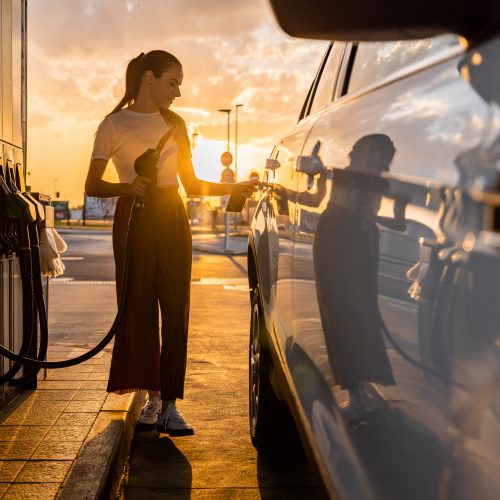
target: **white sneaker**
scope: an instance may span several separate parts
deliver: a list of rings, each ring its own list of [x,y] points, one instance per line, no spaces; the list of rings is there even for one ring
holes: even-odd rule
[[[167,434],[171,436],[180,436],[193,435],[195,430],[185,421],[182,415],[176,407],[175,403],[169,402],[166,408],[159,418],[157,426],[158,432]]]
[[[158,423],[159,414],[161,413],[162,403],[161,398],[157,396],[154,396],[149,399],[143,407],[140,415],[138,421],[138,425],[144,428],[149,427],[153,428],[154,425]]]

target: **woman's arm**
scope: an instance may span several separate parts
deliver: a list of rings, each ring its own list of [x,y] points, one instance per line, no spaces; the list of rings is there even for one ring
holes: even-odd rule
[[[241,196],[248,198],[257,190],[258,181],[246,181],[235,184],[223,183],[214,183],[198,179],[195,174],[193,166],[190,158],[185,158],[180,160],[179,171],[180,178],[187,195],[196,196],[219,196],[230,195],[234,189],[239,190]]]
[[[183,186],[187,194],[187,195],[198,196],[217,196],[230,195],[235,184],[221,183],[214,183],[198,179],[195,174],[193,166],[190,158],[180,159],[179,168],[179,175]]]
[[[146,186],[150,181],[147,177],[137,176],[132,183],[110,183],[102,179],[107,166],[108,160],[99,159],[91,160],[85,184],[85,193],[89,196],[104,198],[130,195],[145,196],[146,192]]]

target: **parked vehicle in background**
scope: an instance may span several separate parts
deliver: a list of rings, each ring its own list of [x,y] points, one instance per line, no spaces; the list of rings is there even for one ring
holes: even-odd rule
[[[364,13],[361,3],[316,0],[312,3],[271,1],[282,27],[292,35],[338,40],[329,45],[302,108],[298,123],[275,147],[266,165],[261,195],[252,224],[249,241],[248,268],[251,292],[250,373],[250,430],[253,443],[262,454],[288,454],[300,448],[296,430],[329,495],[345,499],[496,499],[500,497],[500,191],[500,65],[500,18],[498,6],[487,2],[462,5],[470,19],[452,2],[440,3],[440,12],[429,1],[410,6],[407,12],[395,12],[390,1],[372,2],[373,12]]]

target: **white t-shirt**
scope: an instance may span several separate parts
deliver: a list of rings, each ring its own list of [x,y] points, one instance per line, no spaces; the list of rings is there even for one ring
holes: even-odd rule
[[[123,109],[106,117],[99,126],[95,138],[91,159],[100,159],[107,160],[111,159],[116,169],[121,183],[130,183],[137,175],[134,169],[134,160],[149,148],[155,148],[161,138],[169,129],[160,111],[153,113],[140,113],[127,109]],[[158,186],[178,186],[177,174],[178,170],[178,145],[172,136],[164,147],[157,165],[158,171]]]

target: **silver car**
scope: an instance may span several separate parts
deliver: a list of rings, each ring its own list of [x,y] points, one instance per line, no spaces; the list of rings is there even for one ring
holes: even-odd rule
[[[263,186],[249,237],[248,267],[251,296],[250,369],[250,430],[253,443],[261,454],[282,455],[299,452],[302,443],[329,496],[345,499],[499,499],[500,495],[500,66],[500,19],[498,4],[486,2],[467,6],[471,21],[463,20],[464,13],[437,12],[430,1],[408,7],[409,12],[393,12],[393,1],[370,2],[380,10],[356,19],[366,3],[355,0],[348,4],[315,0],[312,5],[272,1],[280,25],[292,35],[332,39],[306,97],[298,122],[274,149],[266,165]]]

